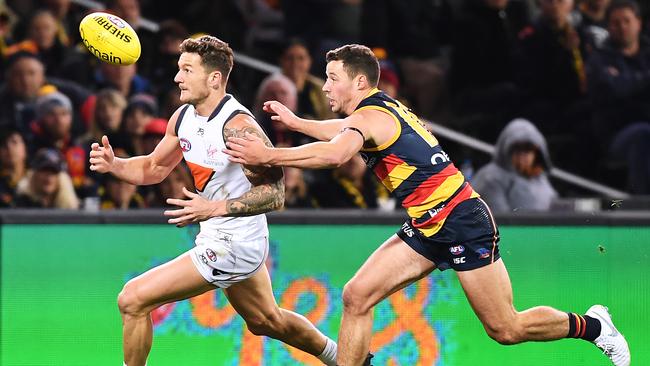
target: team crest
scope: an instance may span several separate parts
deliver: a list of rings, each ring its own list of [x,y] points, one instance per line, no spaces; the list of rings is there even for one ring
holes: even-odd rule
[[[479,248],[476,252],[479,259],[485,259],[490,257],[491,256],[491,252],[488,249],[484,248]]]

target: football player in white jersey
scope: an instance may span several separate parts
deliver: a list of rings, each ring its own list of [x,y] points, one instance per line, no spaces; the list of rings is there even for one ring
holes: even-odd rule
[[[272,337],[315,356],[328,365],[335,365],[336,343],[322,334],[303,316],[278,307],[273,294],[269,274],[264,263],[268,249],[268,231],[264,213],[281,208],[284,201],[284,187],[282,169],[231,163],[221,151],[226,138],[253,134],[270,145],[269,140],[247,110],[226,92],[227,80],[233,65],[233,54],[227,43],[209,35],[196,39],[186,39],[182,44],[175,81],[181,90],[180,101],[185,103],[169,120],[165,136],[151,154],[124,159],[115,156],[107,137],[103,135],[101,143],[92,144],[90,155],[91,170],[102,173],[110,173],[122,180],[138,185],[156,184],[162,181],[184,157],[192,170],[198,194],[184,189],[187,199],[167,199],[168,203],[181,208],[165,211],[170,223],[180,227],[199,222],[202,226],[194,248],[167,263],[154,268],[129,281],[118,296],[118,304],[123,322],[123,341],[124,363],[129,366],[144,366],[152,344],[152,328],[151,311],[163,304],[188,298],[221,287],[236,311],[243,317],[251,333]]]

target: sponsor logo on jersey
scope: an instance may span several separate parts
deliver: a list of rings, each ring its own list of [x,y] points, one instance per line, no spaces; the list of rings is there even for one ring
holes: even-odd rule
[[[453,255],[458,255],[462,254],[465,250],[464,246],[462,245],[457,245],[449,248],[450,253]]]
[[[191,149],[191,145],[190,141],[185,138],[181,138],[180,141],[180,146],[183,152],[189,152]]]
[[[212,159],[216,159],[219,151],[219,148],[217,147],[212,147],[212,145],[209,145],[206,151],[208,158]]]

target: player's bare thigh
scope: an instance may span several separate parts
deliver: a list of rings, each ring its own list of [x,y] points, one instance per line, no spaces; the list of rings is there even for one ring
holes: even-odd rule
[[[223,290],[234,309],[245,319],[254,318],[262,318],[266,315],[277,310],[277,306],[272,289],[271,280],[265,264],[263,264],[259,270],[252,276]]]
[[[125,286],[119,298],[129,297],[121,301],[129,300],[127,301],[142,310],[149,311],[163,304],[184,299],[198,295],[210,290],[215,289],[215,287],[206,281],[197,270],[188,253],[184,253],[176,258],[152,269],[131,280]]]
[[[436,268],[434,263],[415,251],[395,234],[387,240],[371,255],[348,283],[344,292],[344,300],[364,309],[368,309],[396,291],[426,276]]]
[[[496,324],[512,322],[516,315],[516,311],[513,305],[513,297],[510,279],[502,259],[499,259],[493,263],[473,270],[457,272],[458,277],[461,284],[472,307],[479,318],[487,326],[495,326]]]

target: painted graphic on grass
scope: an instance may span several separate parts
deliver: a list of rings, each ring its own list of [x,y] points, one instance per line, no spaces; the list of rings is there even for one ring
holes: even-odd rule
[[[437,303],[453,301],[459,290],[451,285],[446,277],[437,272],[416,284],[398,292],[376,307],[371,348],[375,354],[374,363],[382,365],[394,366],[403,365],[444,365],[440,362],[442,349],[447,351],[455,349],[451,335],[451,323],[436,321],[429,315]],[[168,335],[209,336],[216,333],[236,340],[229,365],[250,366],[277,365],[285,364],[318,366],[322,363],[310,355],[279,342],[254,335],[248,331],[244,322],[228,302],[222,291],[217,290],[183,301],[162,306],[152,313],[155,335]],[[280,307],[302,314],[326,334],[335,339],[342,313],[341,288],[332,284],[327,273],[301,277],[278,270],[281,258],[274,249],[279,243],[271,241],[271,248],[267,265],[271,274],[276,299]]]

